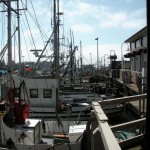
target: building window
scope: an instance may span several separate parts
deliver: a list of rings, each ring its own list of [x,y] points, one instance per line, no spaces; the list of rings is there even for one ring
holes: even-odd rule
[[[46,98],[52,98],[52,89],[43,89],[43,97]]]
[[[140,39],[137,39],[136,42],[136,48],[140,47],[141,46],[141,42]]]
[[[147,46],[147,36],[145,34],[142,38],[142,46]]]
[[[30,98],[38,98],[38,89],[30,89]]]
[[[131,49],[135,49],[135,42],[133,40],[131,44]]]

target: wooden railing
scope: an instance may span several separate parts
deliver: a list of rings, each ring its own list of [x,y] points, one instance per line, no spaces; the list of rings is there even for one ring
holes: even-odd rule
[[[108,119],[104,112],[102,108],[105,106],[116,104],[124,103],[132,101],[141,100],[146,100],[147,98],[147,94],[143,94],[139,95],[131,96],[107,100],[95,102],[92,102],[93,113],[94,113],[97,119],[97,128],[93,133],[92,142],[96,140],[99,140],[93,135],[98,131],[100,132],[99,141],[101,140],[103,144],[103,146],[101,149],[99,146],[99,149],[106,150],[119,150],[125,146],[129,146],[130,148],[131,143],[134,144],[132,143],[138,144],[136,143],[141,143],[144,139],[143,133],[136,135],[136,136],[129,139],[123,140],[118,142],[115,137],[113,132],[119,130],[120,130],[137,125],[144,125],[146,121],[146,118],[139,119],[121,124],[120,124],[113,126],[110,127],[108,123]],[[94,150],[96,145],[92,144],[92,150]]]

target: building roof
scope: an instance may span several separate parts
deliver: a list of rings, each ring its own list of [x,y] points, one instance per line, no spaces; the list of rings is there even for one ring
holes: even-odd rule
[[[145,35],[147,32],[147,26],[146,26],[133,35],[123,42],[128,43],[126,42],[131,42],[136,39],[140,37],[142,36],[140,35]]]
[[[125,58],[130,58],[135,56],[136,55],[141,55],[143,53],[147,53],[147,47],[140,47],[136,49],[135,49],[132,51],[124,55]]]

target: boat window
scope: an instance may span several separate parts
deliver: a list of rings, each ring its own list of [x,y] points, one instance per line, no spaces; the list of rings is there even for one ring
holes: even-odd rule
[[[15,97],[18,98],[19,98],[19,88],[15,88]]]
[[[30,98],[38,98],[38,89],[30,89]]]
[[[52,89],[43,89],[43,97],[46,98],[52,98]]]

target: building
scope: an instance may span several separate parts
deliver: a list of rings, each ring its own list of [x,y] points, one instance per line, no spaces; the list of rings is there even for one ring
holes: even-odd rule
[[[130,47],[130,52],[124,55],[125,58],[130,58],[131,63],[131,67],[132,77],[134,73],[135,75],[132,79],[133,82],[137,84],[141,84],[139,83],[140,81],[143,85],[147,83],[147,52],[147,27],[145,27],[130,37],[126,40],[123,42],[128,43],[129,43]],[[137,79],[139,79],[140,77],[141,81]]]

